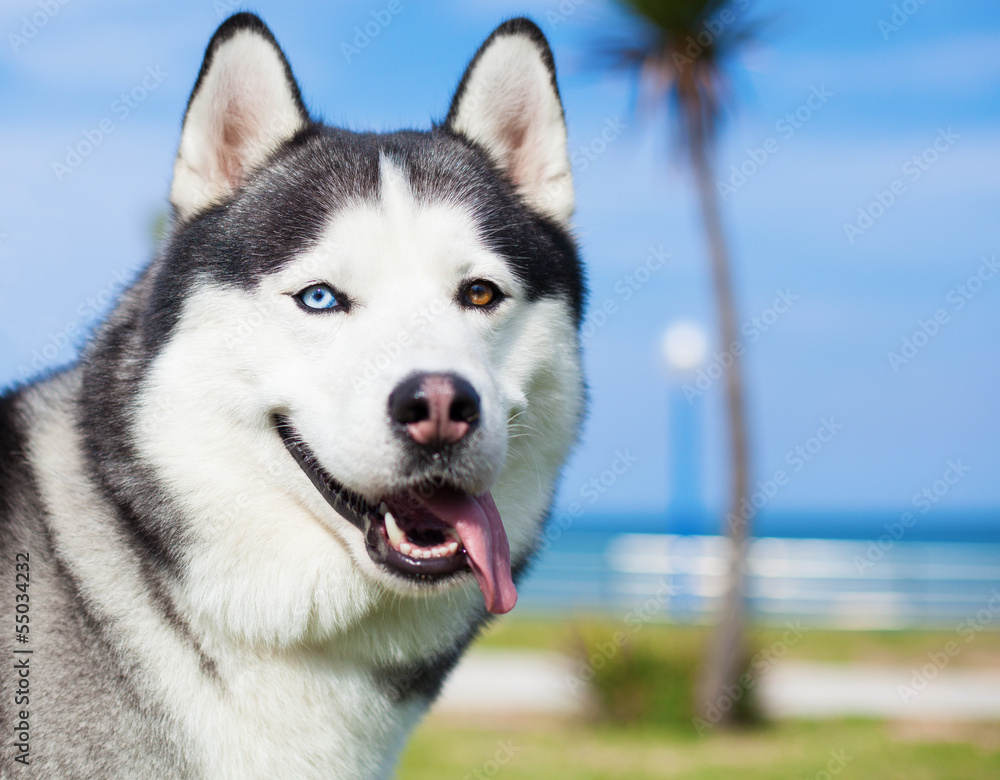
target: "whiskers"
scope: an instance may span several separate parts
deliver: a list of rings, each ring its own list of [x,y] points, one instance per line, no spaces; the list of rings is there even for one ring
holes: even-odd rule
[[[541,431],[534,427],[523,422],[516,422],[517,418],[525,414],[527,410],[521,410],[512,415],[508,420],[507,427],[510,439],[525,437],[532,435],[541,435]]]
[[[521,410],[510,416],[507,423],[509,439],[513,447],[524,442],[515,441],[533,436],[543,436],[542,432],[537,428],[517,419],[525,414],[526,410]],[[517,449],[524,449],[529,454],[534,465],[534,470],[539,489],[542,488],[541,470],[537,454],[531,446]]]

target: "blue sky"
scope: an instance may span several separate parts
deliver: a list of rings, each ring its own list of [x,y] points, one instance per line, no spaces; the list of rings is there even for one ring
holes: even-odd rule
[[[915,12],[892,31],[893,2],[783,3],[750,1],[745,18],[771,18],[759,45],[733,64],[736,109],[719,140],[718,179],[732,184],[723,204],[742,320],[771,323],[744,340],[755,479],[768,480],[780,469],[790,476],[768,503],[767,510],[904,510],[956,460],[970,468],[940,501],[949,508],[1000,508],[999,405],[1000,274],[968,285],[969,277],[994,274],[982,259],[1000,256],[1000,9],[993,2],[897,2]],[[661,511],[669,501],[669,378],[659,350],[663,329],[678,319],[714,323],[705,252],[690,176],[673,153],[664,112],[635,108],[630,82],[595,70],[585,54],[595,40],[630,27],[608,4],[593,0],[439,2],[400,0],[400,11],[359,51],[346,55],[343,46],[390,4],[379,0],[350,4],[261,2],[254,6],[282,42],[311,109],[328,121],[359,129],[421,128],[442,117],[468,58],[497,22],[522,12],[536,19],[551,38],[561,76],[578,188],[577,230],[589,269],[593,307],[612,301],[613,313],[586,340],[586,364],[593,402],[583,441],[564,478],[561,501],[572,501],[624,451],[635,461],[598,499],[584,502],[590,512]],[[210,33],[233,5],[226,0],[145,4],[100,0],[59,4],[5,2],[0,13],[0,138],[0,383],[71,360],[97,312],[150,255],[150,225],[165,204],[181,115]],[[719,381],[704,392],[703,497],[716,508],[725,486],[725,444]],[[66,163],[66,148],[101,130],[112,129],[71,172],[58,176],[52,163]],[[841,426],[799,471],[788,457],[830,420]],[[892,365],[888,356],[922,329],[934,331],[906,362]],[[657,251],[671,258],[627,295],[621,291]],[[118,101],[152,73],[149,92],[131,108]],[[877,215],[868,227],[858,210]]]

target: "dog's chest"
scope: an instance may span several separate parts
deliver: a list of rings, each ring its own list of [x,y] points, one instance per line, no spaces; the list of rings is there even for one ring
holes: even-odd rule
[[[183,716],[201,749],[206,778],[373,778],[388,777],[406,736],[426,707],[424,700],[416,697],[400,702],[391,701],[373,672],[359,665],[297,655],[266,659],[234,659],[234,665],[219,670],[219,676],[205,685],[213,690],[202,692],[202,707],[196,702]]]

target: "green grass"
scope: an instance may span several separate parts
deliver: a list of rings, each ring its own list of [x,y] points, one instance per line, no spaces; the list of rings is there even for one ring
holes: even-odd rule
[[[673,732],[558,724],[479,728],[450,724],[431,719],[419,729],[406,752],[397,777],[401,780],[496,777],[512,780],[595,780],[607,778],[694,780],[797,780],[840,776],[847,780],[993,780],[1000,776],[1000,727],[967,727],[960,729],[909,733],[900,727],[865,721],[790,722],[749,732],[685,737]],[[841,770],[835,775],[825,775],[830,761]],[[493,763],[499,758],[507,760],[505,764]]]
[[[554,650],[579,659],[581,672],[596,667],[590,682],[601,704],[599,716],[585,721],[541,720],[506,722],[460,722],[432,717],[419,728],[404,755],[398,776],[400,780],[506,778],[510,780],[618,778],[677,778],[681,780],[770,780],[841,777],[847,780],[994,780],[1000,776],[1000,724],[896,724],[859,720],[777,722],[727,734],[714,729],[699,737],[691,726],[690,693],[697,662],[703,656],[707,633],[703,627],[633,622],[586,616],[570,620],[519,618],[498,623],[477,642],[479,647]],[[757,627],[750,634],[748,651],[759,667],[780,659],[915,666],[956,637],[954,632],[849,632]],[[1000,632],[979,634],[953,662],[954,667],[1000,666]],[[835,754],[847,757],[846,766],[837,767]],[[826,775],[828,761],[839,771]]]

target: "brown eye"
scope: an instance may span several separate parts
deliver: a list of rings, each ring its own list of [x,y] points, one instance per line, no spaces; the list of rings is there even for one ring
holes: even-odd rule
[[[485,307],[497,301],[501,296],[499,290],[490,282],[483,280],[475,280],[465,285],[463,298],[466,303],[475,307]]]

